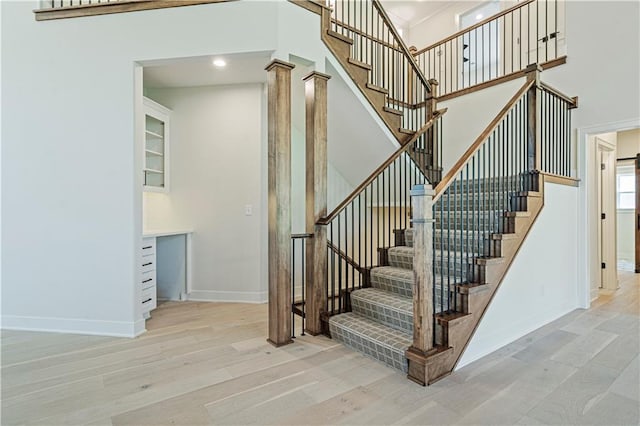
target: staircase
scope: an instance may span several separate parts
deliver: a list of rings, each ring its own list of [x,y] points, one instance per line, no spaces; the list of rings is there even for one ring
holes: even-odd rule
[[[400,147],[329,214],[315,220],[314,240],[317,247],[328,247],[328,256],[318,263],[306,286],[317,325],[312,333],[322,332],[373,359],[406,373],[409,379],[426,386],[452,373],[544,204],[544,180],[571,176],[571,109],[577,108],[577,98],[571,98],[539,81],[541,68],[533,63],[523,70],[526,81],[444,176],[441,169],[442,117],[447,110],[436,110],[436,81],[426,80],[377,0],[342,0],[332,9],[322,8],[321,38],[399,142]],[[436,188],[421,195],[419,203],[412,205],[410,190],[430,185]],[[295,304],[304,323],[306,302],[303,295]],[[407,219],[412,212],[416,231]]]
[[[455,214],[448,211],[435,215],[434,256],[435,289],[436,323],[435,341],[440,358],[446,360],[434,380],[448,374],[470,339],[476,324],[491,300],[499,283],[507,268],[542,207],[542,197],[540,192],[514,192],[505,200],[496,189],[508,185],[505,181],[495,185],[487,185],[485,180],[460,186],[468,189],[455,194],[452,198],[462,200],[473,192],[474,203],[469,205],[467,211],[461,202],[455,206]],[[388,265],[372,268],[371,273],[371,288],[364,288],[350,292],[352,312],[332,316],[329,321],[331,337],[364,354],[403,372],[408,372],[406,351],[413,341],[413,310],[412,289],[414,284],[413,263],[413,229],[405,229],[403,244],[387,248]],[[479,221],[494,221],[496,226],[505,229],[504,233],[487,234],[478,231],[475,225]],[[462,251],[463,247],[470,248],[478,244],[489,247],[493,256],[478,258],[468,250]],[[483,200],[500,200],[499,204],[478,217],[473,213]],[[439,212],[443,206],[436,204],[434,211]],[[443,239],[442,234],[448,234],[454,238]]]
[[[427,80],[414,58],[377,0],[347,0],[338,3],[333,11],[324,10],[322,16],[321,37],[323,41],[400,144],[404,145],[412,139],[416,133],[433,115],[436,109],[435,96],[435,89],[437,82]],[[432,142],[436,139],[434,134],[427,134],[425,145],[408,152],[430,182],[435,183],[440,180],[442,171],[439,159],[440,148]],[[438,132],[436,128],[428,132]]]

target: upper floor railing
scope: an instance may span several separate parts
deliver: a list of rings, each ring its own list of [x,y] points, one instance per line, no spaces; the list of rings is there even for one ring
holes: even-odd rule
[[[201,4],[225,2],[235,0],[41,0],[39,9],[35,10],[36,20],[47,20],[99,15],[128,12],[185,6]]]
[[[524,69],[531,64],[536,63],[546,68],[562,63],[564,59],[564,2],[560,0],[526,0],[493,16],[478,22],[438,42],[413,52],[417,61],[425,76],[438,80],[440,97],[465,91],[475,86],[491,83],[497,80],[514,78],[524,75]]]

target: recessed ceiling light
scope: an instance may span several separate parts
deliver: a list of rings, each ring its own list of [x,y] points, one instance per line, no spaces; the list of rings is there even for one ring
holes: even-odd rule
[[[226,65],[226,61],[222,59],[216,59],[213,61],[213,65],[219,68],[225,67]]]
[[[475,20],[481,20],[483,18],[483,14],[477,14],[475,18],[477,19]]]

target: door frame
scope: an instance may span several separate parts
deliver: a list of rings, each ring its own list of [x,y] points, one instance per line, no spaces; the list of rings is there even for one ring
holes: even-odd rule
[[[636,158],[634,162],[635,170],[635,206],[634,229],[635,229],[634,236],[635,265],[635,273],[640,273],[640,153],[637,153]]]
[[[597,248],[599,261],[607,266],[601,270],[599,284],[595,289],[592,282],[590,298],[592,300],[598,296],[597,288],[604,290],[613,291],[618,288],[617,269],[617,256],[616,205],[616,146],[600,138],[596,134],[595,139],[597,152],[599,156],[595,170],[600,172],[597,185],[598,209],[597,217],[605,213],[605,219],[600,219],[597,224],[598,231],[597,235],[598,241]],[[605,167],[599,167],[601,163]]]
[[[580,308],[589,308],[591,304],[590,291],[591,282],[599,272],[599,268],[594,270],[592,259],[597,259],[597,228],[595,199],[597,195],[594,168],[596,153],[595,140],[594,136],[602,133],[623,131],[640,127],[640,117],[633,119],[577,128],[577,175],[581,182],[579,200],[578,233],[579,237],[578,248],[580,252],[578,257],[577,286],[577,301]]]

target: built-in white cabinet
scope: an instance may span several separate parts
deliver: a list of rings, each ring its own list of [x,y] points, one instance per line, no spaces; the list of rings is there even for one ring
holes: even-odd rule
[[[141,248],[142,254],[141,259],[140,280],[139,287],[141,296],[140,301],[142,308],[142,312],[145,318],[149,317],[149,312],[157,307],[157,289],[156,284],[157,280],[156,255],[156,237],[150,237],[148,238],[143,238]]]
[[[165,107],[145,97],[144,102],[145,126],[144,153],[143,157],[144,185],[144,190],[156,192],[168,192],[169,188],[169,181],[170,115],[171,111]]]
[[[158,300],[187,300],[188,294],[191,290],[191,262],[192,230],[158,230],[145,232],[142,238],[138,289],[140,295],[141,311],[145,319],[150,318],[150,311],[157,307]]]

